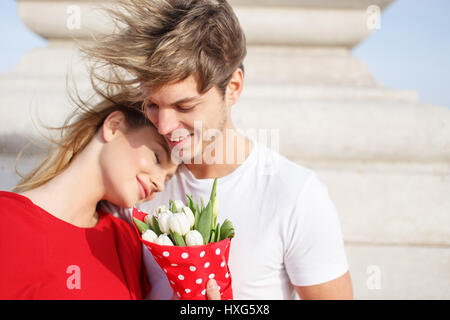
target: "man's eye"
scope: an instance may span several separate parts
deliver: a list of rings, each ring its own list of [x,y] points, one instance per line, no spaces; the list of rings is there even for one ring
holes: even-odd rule
[[[181,111],[182,112],[187,112],[192,110],[197,106],[195,105],[193,106],[177,106],[177,110]]]
[[[160,164],[160,159],[157,153],[155,151],[154,156],[155,154],[156,163],[159,164]]]

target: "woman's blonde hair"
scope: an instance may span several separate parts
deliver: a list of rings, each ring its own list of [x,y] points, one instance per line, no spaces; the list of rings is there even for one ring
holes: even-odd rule
[[[78,100],[78,109],[70,115],[62,126],[50,129],[59,131],[60,135],[58,139],[51,139],[52,143],[46,157],[42,161],[39,165],[21,179],[12,191],[18,193],[36,188],[46,183],[57,176],[69,166],[74,158],[83,150],[92,139],[100,128],[108,115],[115,111],[120,111],[124,114],[128,129],[132,130],[137,129],[143,126],[153,126],[142,112],[141,103],[136,102],[132,104],[128,99],[128,95],[119,93],[96,104],[91,107],[86,101]],[[23,150],[19,154],[16,163],[16,172],[18,172],[17,167],[17,162]]]

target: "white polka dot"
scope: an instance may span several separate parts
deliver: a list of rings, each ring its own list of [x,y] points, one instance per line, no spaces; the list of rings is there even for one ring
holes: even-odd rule
[[[219,265],[222,267],[224,267],[226,264],[226,262],[224,261]]]
[[[198,284],[201,284],[202,283],[202,279],[200,278],[196,280],[197,285]]]
[[[207,262],[204,264],[204,268],[208,268],[210,264],[211,263]]]
[[[210,274],[209,277],[209,279],[212,279],[216,276],[214,274]]]
[[[166,273],[167,273],[167,270],[165,269],[162,270]]]
[[[164,250],[163,255],[164,257],[168,257],[169,256],[169,252],[165,251]]]
[[[178,297],[181,297],[180,293],[178,292],[176,293]]]
[[[170,265],[173,267],[177,267],[179,265],[174,263]]]
[[[183,252],[181,256],[183,259],[187,259],[189,257],[188,253],[184,252],[184,254]]]
[[[229,277],[229,273],[227,272],[225,275],[226,279],[227,278]]]
[[[200,257],[203,257],[205,255],[205,251],[203,251],[200,253]]]
[[[218,247],[215,252],[216,255],[219,255],[221,251],[220,250]]]
[[[201,294],[204,295],[205,295],[206,291],[206,289],[205,289],[203,290],[202,290]]]
[[[175,282],[171,280],[170,281],[171,284],[175,285]]]
[[[191,266],[189,267],[190,271],[194,272],[195,270],[196,272],[196,267],[195,266]]]
[[[179,280],[184,280],[184,276],[180,274],[178,277]]]
[[[186,288],[185,291],[186,293],[190,293],[192,291],[190,289]]]
[[[221,287],[219,285],[218,288],[219,292],[221,289]]]

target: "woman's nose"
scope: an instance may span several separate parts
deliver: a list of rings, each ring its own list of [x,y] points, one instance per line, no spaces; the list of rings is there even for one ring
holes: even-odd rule
[[[164,186],[166,178],[166,174],[165,170],[159,169],[157,173],[156,171],[155,174],[151,177],[151,181],[154,187],[156,192],[161,192],[164,190]]]

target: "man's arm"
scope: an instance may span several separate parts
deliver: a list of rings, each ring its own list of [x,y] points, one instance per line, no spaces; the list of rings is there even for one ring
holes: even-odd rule
[[[351,279],[349,271],[348,270],[345,274],[335,279],[321,284],[309,286],[294,286],[299,296],[303,300],[349,300],[353,299],[353,291]]]
[[[321,300],[330,299],[353,299],[353,292],[343,238],[340,226],[339,215],[328,193],[328,188],[314,173],[311,178],[298,197],[295,209],[289,219],[289,228],[286,232],[288,244],[284,259],[286,269],[292,283],[301,299],[316,299]]]

